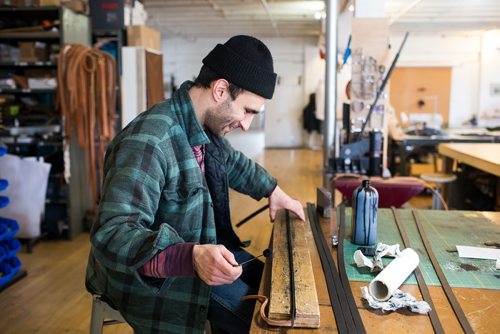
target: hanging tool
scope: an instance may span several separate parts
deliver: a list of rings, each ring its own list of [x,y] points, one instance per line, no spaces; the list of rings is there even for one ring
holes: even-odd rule
[[[382,83],[377,93],[374,101],[371,105],[367,116],[363,123],[360,131],[357,137],[358,141],[361,138],[365,128],[367,124],[370,120],[371,116],[376,105],[388,82],[394,68],[398,60],[402,50],[405,44],[409,34],[409,32],[406,32],[397,54],[396,55],[389,69],[387,74]]]
[[[351,49],[350,47],[352,36],[353,35],[349,35],[348,41],[346,49],[344,53],[343,62],[341,68],[342,69],[346,63],[351,53]]]

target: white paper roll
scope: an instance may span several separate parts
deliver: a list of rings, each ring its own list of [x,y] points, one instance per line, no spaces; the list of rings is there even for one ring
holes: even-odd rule
[[[417,267],[419,263],[419,255],[412,249],[406,248],[381,272],[373,279],[369,286],[369,292],[377,301],[386,301],[391,297],[393,293]]]

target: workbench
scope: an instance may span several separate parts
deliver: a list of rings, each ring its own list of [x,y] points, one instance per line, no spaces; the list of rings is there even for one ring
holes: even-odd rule
[[[495,261],[458,258],[458,253],[452,251],[455,245],[481,246],[492,238],[500,238],[500,212],[443,211],[433,210],[417,210],[432,248],[453,291],[474,331],[478,333],[493,333],[500,327],[500,270],[495,270]],[[345,265],[356,304],[367,333],[403,333],[407,332],[432,333],[433,329],[428,315],[416,314],[406,310],[386,313],[368,308],[366,303],[362,300],[360,287],[367,285],[376,275],[355,267],[352,255],[357,246],[350,243],[350,207],[346,211],[346,234],[344,247]],[[269,327],[259,316],[260,303],[256,305],[250,333],[288,332],[293,333],[334,333],[338,331],[327,288],[325,276],[312,233],[308,230],[306,237],[310,253],[320,310],[320,329],[285,328]],[[411,246],[420,256],[420,268],[428,286],[439,318],[446,333],[461,333],[461,327],[453,312],[434,272],[422,244],[413,220],[411,210],[397,208],[395,211],[408,234]],[[389,244],[399,243],[404,248],[395,223],[393,212],[389,209],[378,209],[378,220],[377,241]],[[331,246],[331,236],[336,230],[336,219],[338,215],[335,211],[330,219],[319,218],[322,232]],[[262,279],[259,294],[269,296],[272,259],[267,258]],[[404,291],[410,293],[419,300],[423,300],[415,279],[412,274],[400,288]],[[331,253],[336,262],[336,248],[331,247]]]
[[[445,157],[444,166],[444,171],[447,173],[451,173],[453,168],[454,162],[465,164],[473,167],[486,173],[496,176],[496,189],[495,210],[500,210],[500,143],[450,143],[446,144],[438,144],[438,153],[444,157]]]
[[[500,143],[500,135],[498,131],[492,132],[478,130],[474,131],[470,130],[448,130],[443,132],[440,136],[427,136],[405,135],[400,139],[391,139],[389,157],[389,162],[392,175],[409,176],[409,159],[412,154],[419,151],[422,153],[437,153],[437,145],[444,143]],[[399,161],[395,160],[399,156]]]

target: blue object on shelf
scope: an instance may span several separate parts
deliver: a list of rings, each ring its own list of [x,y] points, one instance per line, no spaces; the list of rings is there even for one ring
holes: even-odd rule
[[[9,282],[12,278],[20,269],[22,264],[20,260],[16,257],[12,257],[12,258],[4,260],[5,261],[0,262],[0,286],[1,286]]]
[[[7,249],[0,244],[0,263],[6,258],[7,258],[8,253]]]
[[[15,238],[11,238],[1,242],[0,245],[7,250],[7,258],[14,257],[16,253],[20,250],[21,246],[20,242]]]
[[[9,203],[9,198],[5,196],[0,196],[0,208],[2,208],[6,207]]]
[[[0,217],[0,241],[1,241],[14,237],[14,236],[19,230],[19,226],[15,220],[10,219],[2,217]]]
[[[7,153],[7,148],[3,146],[0,146],[0,157]]]
[[[5,190],[8,186],[8,180],[4,179],[0,179],[0,191],[1,191]]]

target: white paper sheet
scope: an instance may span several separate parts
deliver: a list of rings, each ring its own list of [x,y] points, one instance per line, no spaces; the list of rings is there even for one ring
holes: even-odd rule
[[[457,245],[456,247],[458,251],[459,257],[466,258],[484,259],[497,260],[500,256],[500,249],[494,248],[477,247],[465,246],[461,246]]]

